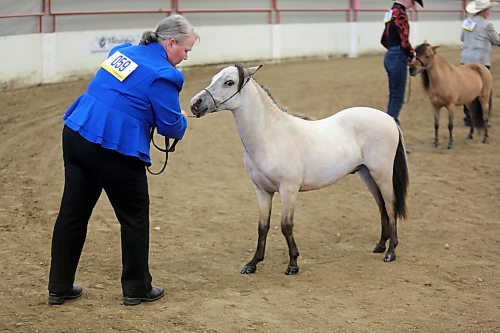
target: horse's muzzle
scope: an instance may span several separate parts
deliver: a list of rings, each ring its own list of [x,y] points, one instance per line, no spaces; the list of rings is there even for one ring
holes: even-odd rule
[[[203,96],[202,98],[202,93],[199,93],[191,99],[190,104],[190,109],[193,114],[194,115],[198,118],[203,116],[207,114],[209,112],[209,108],[204,101]]]
[[[418,67],[414,65],[410,65],[409,70],[410,75],[413,76],[417,76],[420,72],[421,71],[417,68]]]
[[[212,112],[218,111],[217,105],[215,104],[215,100],[204,90],[197,94],[191,99],[190,104],[190,109],[193,114],[198,118]]]

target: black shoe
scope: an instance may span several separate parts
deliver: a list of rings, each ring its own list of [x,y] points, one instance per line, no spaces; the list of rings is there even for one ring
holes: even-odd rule
[[[150,302],[155,301],[163,297],[164,295],[164,289],[160,287],[153,287],[146,295],[141,297],[125,296],[124,297],[123,301],[124,305],[133,306],[133,305],[137,305],[143,302]]]
[[[79,298],[82,294],[82,289],[80,286],[74,285],[71,290],[62,293],[54,292],[50,292],[49,290],[48,304],[53,305],[62,305],[65,301],[66,300],[75,299]]]

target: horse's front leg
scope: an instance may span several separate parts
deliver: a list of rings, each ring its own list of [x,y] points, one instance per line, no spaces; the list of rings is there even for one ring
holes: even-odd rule
[[[434,126],[434,139],[432,144],[430,145],[434,148],[438,147],[439,143],[439,123],[440,109],[436,107],[435,106],[433,110]]]
[[[250,274],[255,272],[257,267],[257,263],[261,262],[264,258],[267,235],[270,227],[270,217],[272,206],[272,200],[274,193],[265,191],[256,186],[256,191],[260,214],[259,218],[258,231],[258,238],[256,251],[253,258],[244,267],[241,271],[241,274]]]
[[[295,275],[299,270],[297,259],[299,255],[298,249],[295,242],[293,235],[293,219],[295,202],[298,194],[298,189],[290,189],[286,190],[280,190],[280,194],[283,207],[281,225],[281,229],[284,236],[287,242],[288,247],[289,251],[289,264],[285,273],[285,275]]]

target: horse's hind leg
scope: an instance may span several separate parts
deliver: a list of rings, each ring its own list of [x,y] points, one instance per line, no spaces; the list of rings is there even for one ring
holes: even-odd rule
[[[386,248],[386,241],[390,238],[389,223],[389,219],[381,193],[378,187],[366,166],[363,166],[358,170],[358,174],[374,198],[376,202],[380,212],[381,218],[381,235],[379,241],[373,249],[373,253],[381,253],[385,252]]]
[[[256,191],[259,208],[260,215],[259,219],[258,232],[258,239],[256,251],[253,258],[244,267],[241,271],[241,274],[250,274],[255,272],[256,270],[257,263],[261,262],[264,258],[267,235],[270,227],[270,217],[272,206],[272,200],[274,193],[265,191],[261,189],[256,186]]]
[[[464,108],[468,111],[470,121],[469,132],[466,138],[468,140],[472,140],[474,135],[474,130],[476,123],[475,116],[473,115],[477,112],[476,108],[475,110],[476,104],[474,100],[473,102],[466,104]]]
[[[290,189],[280,188],[280,194],[283,207],[281,225],[281,229],[284,236],[287,242],[288,247],[289,251],[289,257],[290,259],[289,264],[285,273],[287,275],[295,275],[299,270],[297,259],[299,255],[298,249],[295,242],[293,235],[293,219],[295,202],[298,194],[298,189],[296,189],[288,188]]]
[[[487,144],[489,141],[488,129],[489,125],[489,117],[491,110],[491,96],[487,98],[480,98],[480,100],[483,116],[484,132],[483,143]]]

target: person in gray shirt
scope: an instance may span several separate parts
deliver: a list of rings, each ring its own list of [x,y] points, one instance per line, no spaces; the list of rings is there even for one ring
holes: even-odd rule
[[[498,4],[489,0],[476,0],[470,2],[466,7],[466,11],[474,15],[464,20],[462,28],[461,39],[462,43],[461,60],[461,64],[478,63],[485,65],[489,70],[491,66],[491,55],[492,45],[500,46],[500,37],[494,27],[492,22],[488,21],[491,8]],[[464,106],[464,124],[470,127],[470,113],[466,106]],[[490,99],[490,108],[491,106],[491,97]]]

